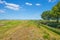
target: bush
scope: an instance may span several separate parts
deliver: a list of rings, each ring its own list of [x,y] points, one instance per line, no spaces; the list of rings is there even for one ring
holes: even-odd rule
[[[58,29],[46,26],[47,25],[43,25],[43,27],[47,28],[47,29],[52,31],[60,35],[60,31]]]
[[[60,25],[59,25],[56,27],[60,29]]]
[[[51,27],[58,28],[60,28],[60,23],[56,23],[55,21],[40,21],[41,24],[47,25]]]

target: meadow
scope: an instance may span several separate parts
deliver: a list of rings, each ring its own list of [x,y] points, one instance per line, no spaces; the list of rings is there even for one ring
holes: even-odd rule
[[[36,20],[0,20],[0,40],[60,40],[60,30],[59,32],[60,29],[51,27],[43,24],[41,23]]]

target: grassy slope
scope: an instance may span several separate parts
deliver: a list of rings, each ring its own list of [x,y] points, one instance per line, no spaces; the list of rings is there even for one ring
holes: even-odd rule
[[[40,25],[40,28],[36,26],[38,25],[33,21],[1,21],[0,24],[1,24],[0,29],[0,40],[60,40],[60,35],[47,28],[42,25]]]

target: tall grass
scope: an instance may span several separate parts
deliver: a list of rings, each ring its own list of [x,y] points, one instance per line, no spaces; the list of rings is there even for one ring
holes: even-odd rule
[[[52,27],[47,26],[42,24],[43,27],[47,28],[47,29],[52,31],[60,35],[60,30]]]

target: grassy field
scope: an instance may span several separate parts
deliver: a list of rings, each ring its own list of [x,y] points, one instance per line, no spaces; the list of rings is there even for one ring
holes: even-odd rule
[[[0,40],[60,40],[60,33],[59,29],[54,28],[41,24],[39,24],[39,27],[36,21],[32,20],[22,20],[24,21],[20,20],[1,20],[0,23]]]

